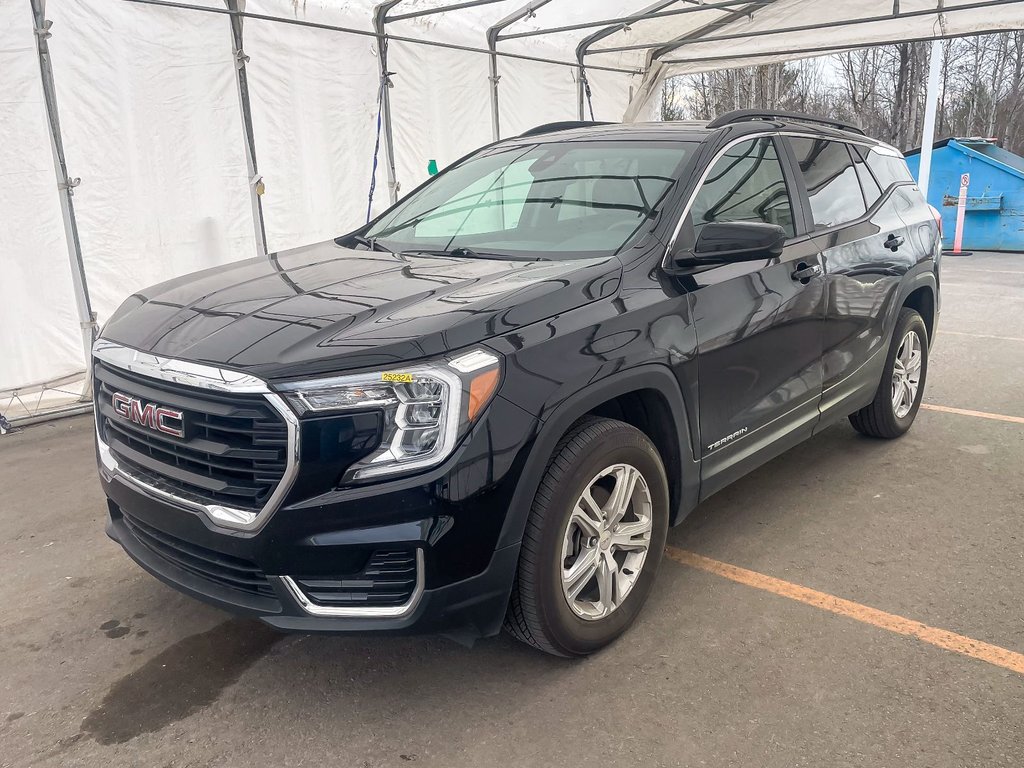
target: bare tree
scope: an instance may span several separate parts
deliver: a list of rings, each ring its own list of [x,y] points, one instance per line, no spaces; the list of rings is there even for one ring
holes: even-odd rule
[[[666,85],[662,109],[663,119],[709,119],[723,112],[739,108],[780,109],[816,113],[859,124],[869,133],[906,150],[919,144],[926,103],[926,86],[930,44],[918,42],[877,47],[796,62],[708,72],[671,79]],[[995,137],[1009,151],[1024,152],[1024,30],[952,40],[945,43],[936,129],[940,135]]]

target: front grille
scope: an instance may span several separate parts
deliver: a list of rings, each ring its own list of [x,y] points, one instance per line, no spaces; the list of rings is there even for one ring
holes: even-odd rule
[[[311,601],[322,606],[368,607],[388,607],[401,606],[410,601],[417,582],[417,564],[415,550],[376,550],[360,573],[337,579],[325,579],[320,577],[294,578],[295,582]]]
[[[220,586],[259,596],[276,597],[275,592],[264,573],[255,564],[243,559],[221,553],[184,541],[157,529],[127,514],[121,510],[122,519],[126,527],[141,545],[178,568]]]
[[[115,458],[129,473],[166,491],[194,501],[250,511],[260,510],[282,480],[287,464],[288,425],[261,394],[223,393],[181,385],[132,373],[97,361],[94,366],[96,407],[99,433]],[[182,411],[185,435],[179,438],[158,432],[124,418],[115,411],[111,399],[115,391]]]

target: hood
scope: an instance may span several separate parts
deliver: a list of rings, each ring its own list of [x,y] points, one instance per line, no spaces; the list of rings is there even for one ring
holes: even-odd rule
[[[122,305],[104,329],[103,338],[147,352],[248,372],[266,379],[314,376],[354,368],[389,366],[399,362],[439,355],[523,327],[616,293],[622,268],[616,257],[531,262],[476,258],[412,256],[344,248],[331,241],[271,255],[270,259],[252,259],[188,275],[135,294]]]

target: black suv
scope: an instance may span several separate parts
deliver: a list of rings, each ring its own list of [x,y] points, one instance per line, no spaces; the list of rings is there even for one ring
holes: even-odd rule
[[[435,631],[466,639],[507,631],[546,652],[569,656],[587,654],[609,643],[632,623],[653,586],[668,528],[725,485],[845,416],[864,435],[893,439],[911,427],[921,400],[939,307],[940,231],[898,151],[850,127],[803,115],[737,112],[707,123],[555,124],[482,148],[437,175],[367,226],[332,241],[193,274],[132,295],[111,318],[95,346],[93,366],[100,475],[109,503],[108,533],[146,570],[183,592],[285,629],[303,631]]]

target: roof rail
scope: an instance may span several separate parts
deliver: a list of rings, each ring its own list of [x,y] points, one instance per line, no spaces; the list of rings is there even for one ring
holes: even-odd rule
[[[544,124],[534,127],[520,134],[519,137],[526,137],[554,132],[563,130],[613,124],[607,121],[559,121]]]
[[[707,124],[707,128],[717,128],[736,123],[758,120],[780,120],[822,124],[862,135],[866,135],[863,129],[858,126],[829,118],[788,111],[773,111],[769,112],[755,109],[742,109],[728,112],[717,117]]]

